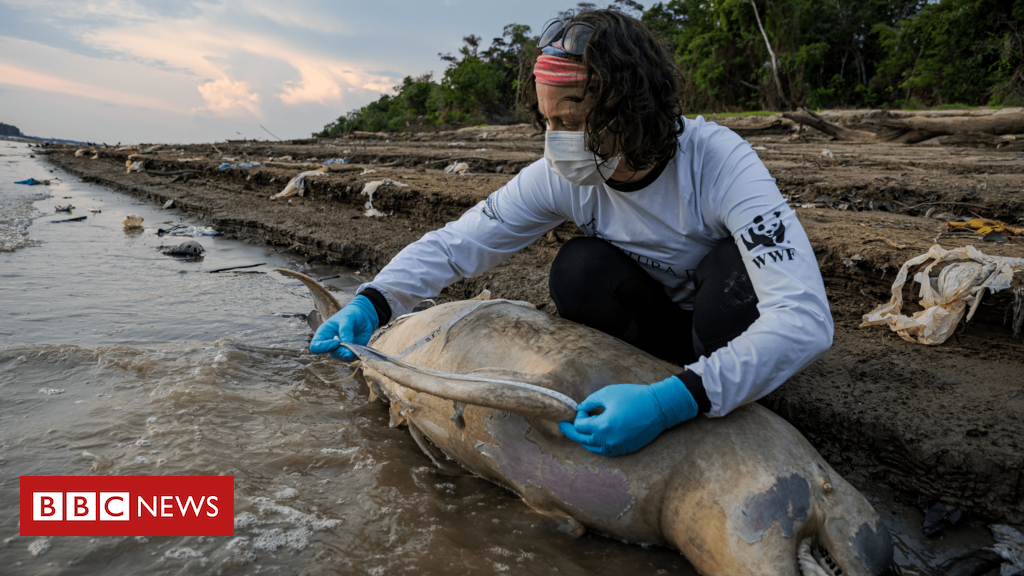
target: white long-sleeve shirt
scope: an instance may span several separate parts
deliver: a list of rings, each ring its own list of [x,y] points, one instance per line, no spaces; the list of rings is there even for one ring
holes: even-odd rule
[[[605,239],[638,262],[646,272],[661,283],[672,300],[685,309],[693,308],[694,272],[699,262],[721,239],[734,238],[756,293],[760,317],[737,339],[686,367],[700,376],[711,404],[710,416],[720,416],[766,395],[831,347],[833,323],[817,261],[804,230],[754,149],[734,132],[700,118],[686,121],[678,152],[654,182],[635,192],[619,192],[606,185],[576,186],[555,175],[540,159],[461,217],[404,248],[365,288],[374,288],[385,297],[394,316],[404,314],[451,283],[488,271],[566,220],[573,220],[585,234]]]

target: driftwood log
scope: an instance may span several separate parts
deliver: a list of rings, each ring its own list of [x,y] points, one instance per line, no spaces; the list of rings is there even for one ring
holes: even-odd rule
[[[929,115],[901,115],[902,117],[879,117],[873,114],[866,115],[852,127],[833,123],[810,111],[801,109],[795,112],[786,112],[782,114],[785,118],[815,129],[841,141],[887,142],[913,144],[926,141],[938,145],[981,144],[1000,147],[1013,143],[1016,139],[1013,135],[1024,135],[1024,112],[993,113],[984,115],[943,116]]]

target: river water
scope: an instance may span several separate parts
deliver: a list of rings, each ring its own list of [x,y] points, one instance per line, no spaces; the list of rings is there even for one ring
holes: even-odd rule
[[[326,384],[349,375],[343,364],[308,354],[309,330],[301,315],[313,308],[304,287],[270,269],[283,266],[323,278],[344,304],[363,280],[349,269],[308,264],[276,249],[219,237],[198,237],[207,254],[199,262],[166,256],[159,251],[189,239],[156,236],[156,228],[204,223],[55,171],[24,144],[0,142],[0,573],[7,574],[253,574],[696,574],[676,551],[628,545],[590,533],[574,540],[509,492],[466,473],[444,473],[433,469],[405,430],[389,430],[386,405],[366,402],[366,387],[354,379],[341,384]],[[235,537],[18,537],[18,477],[22,475],[227,475],[235,477]],[[896,503],[883,487],[855,481],[882,512],[897,536],[897,559],[906,574],[924,574],[923,567],[992,542],[977,526],[956,529],[943,541],[920,536],[921,512]],[[127,213],[144,216],[144,231],[126,232],[120,221]],[[22,186],[11,183],[28,178],[59,178],[49,186]],[[211,275],[209,270],[259,263],[266,266]],[[72,214],[54,212],[55,204],[74,204]],[[83,222],[52,222],[87,215]]]

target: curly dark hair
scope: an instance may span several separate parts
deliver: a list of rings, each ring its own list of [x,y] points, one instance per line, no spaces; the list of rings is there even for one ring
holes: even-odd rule
[[[685,130],[678,95],[679,75],[672,56],[667,49],[641,21],[615,10],[587,10],[571,16],[571,21],[586,23],[594,27],[595,31],[585,48],[582,58],[571,57],[582,62],[588,76],[582,90],[592,104],[586,116],[585,131],[587,149],[600,150],[601,132],[607,130],[613,134],[615,145],[633,169],[640,170],[651,168],[674,157],[678,148],[678,138]],[[532,116],[534,127],[545,130],[545,120],[539,109],[534,75],[530,74],[524,86],[525,103]],[[572,102],[582,102],[583,98],[567,97]],[[533,60],[542,53],[538,49]]]

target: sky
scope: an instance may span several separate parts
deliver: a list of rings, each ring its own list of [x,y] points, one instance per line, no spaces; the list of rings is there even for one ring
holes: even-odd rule
[[[273,139],[260,125],[282,139],[305,138],[344,113],[377,99],[407,76],[433,71],[438,79],[446,67],[437,54],[456,52],[470,33],[484,38],[484,47],[510,23],[528,24],[536,35],[546,21],[577,2],[564,0],[298,0],[190,1],[168,0],[0,0],[0,122],[12,124],[27,135],[106,143],[193,143],[245,138]]]

